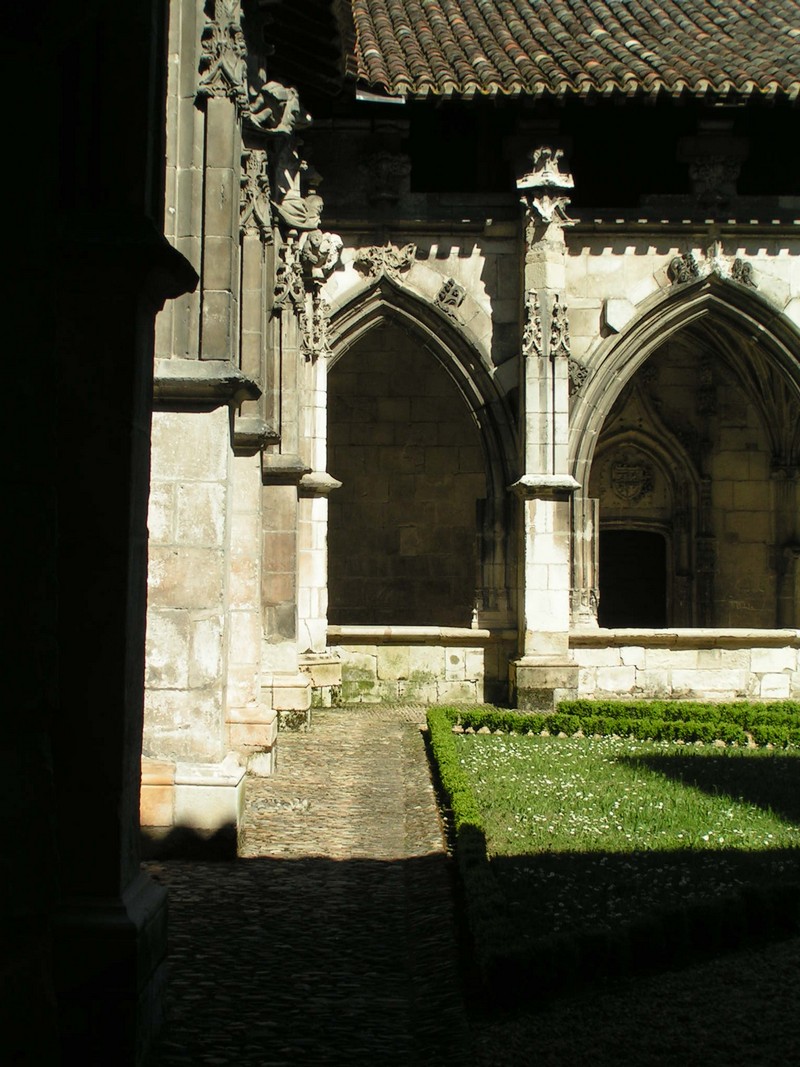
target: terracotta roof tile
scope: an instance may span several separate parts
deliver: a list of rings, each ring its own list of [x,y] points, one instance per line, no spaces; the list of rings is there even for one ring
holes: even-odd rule
[[[716,98],[785,97],[795,101],[800,95],[800,0],[561,0],[351,0],[356,37],[356,57],[360,81],[394,95],[485,95],[582,96],[597,94],[712,96]]]

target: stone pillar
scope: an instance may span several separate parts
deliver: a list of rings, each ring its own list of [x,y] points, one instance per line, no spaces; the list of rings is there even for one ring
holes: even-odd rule
[[[298,486],[302,477],[311,472],[308,463],[300,456],[298,375],[300,370],[301,321],[290,302],[279,307],[280,399],[280,445],[267,448],[261,456],[263,491],[262,496],[263,531],[261,580],[263,621],[263,653],[261,686],[261,704],[276,711],[281,725],[304,725],[310,721],[311,689],[308,677],[300,672],[298,654],[298,553],[299,521]],[[290,239],[288,252],[291,256],[294,241]]]
[[[524,285],[526,318],[522,342],[521,381],[522,477],[510,488],[521,499],[520,594],[519,645],[522,655],[511,664],[511,690],[518,707],[530,710],[551,710],[557,700],[576,693],[578,671],[569,654],[571,568],[570,555],[571,499],[579,484],[568,474],[569,387],[569,338],[567,310],[564,300],[566,251],[563,228],[571,222],[566,213],[566,191],[572,187],[572,177],[558,169],[561,152],[539,147],[533,154],[533,169],[517,181],[526,210]]]

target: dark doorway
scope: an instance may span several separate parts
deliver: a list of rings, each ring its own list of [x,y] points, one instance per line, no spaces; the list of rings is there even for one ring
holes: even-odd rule
[[[667,625],[666,580],[666,539],[658,533],[633,530],[609,530],[600,532],[599,575],[599,624],[603,627],[662,627]]]

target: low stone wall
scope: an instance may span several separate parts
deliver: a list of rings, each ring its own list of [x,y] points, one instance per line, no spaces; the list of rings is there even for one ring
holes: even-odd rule
[[[694,629],[672,630],[597,630],[570,634],[570,648],[579,669],[579,696],[589,698],[630,698],[724,700],[737,699],[775,700],[800,699],[800,630],[714,630]]]
[[[447,702],[474,703],[501,699],[507,673],[508,649],[503,647],[503,641],[489,631],[442,627],[367,627],[331,626],[328,635],[328,644],[341,661],[342,676],[339,702],[343,704],[362,703],[414,703],[423,705]]]

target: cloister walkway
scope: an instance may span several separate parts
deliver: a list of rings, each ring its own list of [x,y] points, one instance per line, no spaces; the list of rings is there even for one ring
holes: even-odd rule
[[[241,859],[230,863],[172,861],[148,864],[155,877],[170,887],[170,979],[165,1030],[153,1061],[160,1067],[188,1064],[287,1065],[347,1065],[467,1064],[472,1060],[459,976],[451,876],[419,724],[424,722],[424,709],[368,707],[315,712],[311,731],[280,734],[278,774],[266,779],[248,778]]]

